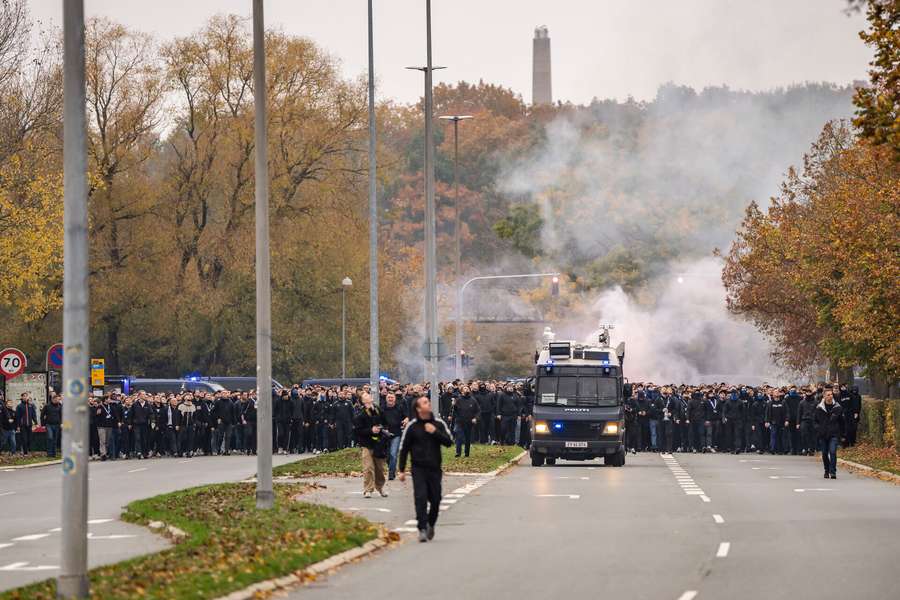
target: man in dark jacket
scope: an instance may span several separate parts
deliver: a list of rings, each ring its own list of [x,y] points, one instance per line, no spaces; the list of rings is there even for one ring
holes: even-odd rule
[[[37,416],[35,408],[26,392],[21,394],[20,403],[16,408],[15,417],[16,426],[19,432],[21,447],[23,455],[28,455],[30,451],[31,438],[33,427],[37,425]]]
[[[287,454],[290,446],[290,438],[291,422],[293,415],[293,407],[288,390],[282,390],[274,403],[273,416],[277,426],[277,454]]]
[[[743,410],[743,404],[736,390],[731,390],[731,392],[725,401],[722,414],[722,423],[725,430],[724,438],[730,451],[735,454],[743,451],[743,423],[745,418]]]
[[[844,400],[841,405],[844,410],[844,420],[846,429],[845,434],[845,446],[849,447],[856,444],[858,425],[861,411],[862,399],[857,386],[853,386]]]
[[[16,448],[16,438],[15,434],[16,428],[16,412],[13,406],[12,399],[0,402],[0,437],[0,450],[6,447],[11,455],[15,454]]]
[[[213,454],[223,453],[230,456],[231,450],[231,436],[234,420],[234,412],[232,402],[227,393],[221,393],[215,400],[212,407],[211,420],[211,426],[213,438]]]
[[[61,444],[62,405],[58,394],[53,393],[51,397],[51,401],[45,404],[41,411],[41,423],[46,429],[47,457],[54,458]]]
[[[785,431],[788,425],[788,417],[787,410],[781,390],[775,390],[772,398],[767,406],[766,419],[766,426],[770,432],[770,452],[773,454],[780,454],[784,453],[784,437]]]
[[[477,424],[477,419],[481,411],[478,402],[471,394],[468,386],[463,385],[460,389],[460,395],[455,399],[451,409],[452,421],[454,425],[454,431],[456,438],[456,457],[460,457],[464,445],[465,457],[469,457],[473,432]]]
[[[706,426],[708,421],[707,414],[707,403],[699,390],[691,391],[691,397],[688,408],[688,422],[690,426],[691,440],[690,444],[692,452],[700,452],[704,450]]]
[[[750,390],[751,399],[749,410],[749,423],[752,443],[750,449],[751,451],[755,450],[758,454],[762,454],[768,445],[768,436],[765,422],[768,403],[765,394],[761,391]]]
[[[364,498],[370,498],[373,491],[377,491],[383,497],[387,497],[388,493],[384,490],[385,480],[385,460],[387,456],[387,441],[389,437],[383,413],[374,403],[370,393],[363,393],[361,397],[362,408],[356,415],[354,419],[354,432],[357,441],[362,450]]]
[[[383,411],[385,426],[390,436],[388,462],[388,480],[394,480],[396,475],[397,463],[399,456],[400,437],[403,429],[409,420],[404,412],[397,403],[397,399],[394,393],[388,392],[385,397],[385,406]]]
[[[304,435],[304,425],[305,421],[303,397],[299,387],[296,383],[290,391],[291,417],[289,451],[300,454],[304,452],[305,448]]]
[[[815,424],[823,461],[825,478],[836,479],[836,455],[838,443],[844,429],[844,420],[842,407],[835,401],[831,390],[826,390],[822,401],[817,407],[815,414]]]
[[[517,422],[520,412],[520,408],[514,393],[511,383],[502,391],[497,394],[497,412],[501,427],[501,443],[505,445],[515,445],[515,433]]]
[[[480,430],[479,441],[484,444],[491,443],[493,437],[492,432],[496,411],[496,394],[488,390],[484,382],[480,382],[474,396],[479,405],[480,413]]]
[[[399,481],[405,481],[405,470],[407,458],[411,457],[414,497],[419,541],[424,542],[433,539],[441,500],[442,459],[441,446],[450,447],[452,443],[452,437],[446,424],[434,416],[428,397],[421,397],[414,402],[415,418],[410,421],[403,432],[400,446]]]
[[[798,425],[800,436],[800,444],[803,455],[814,456],[816,447],[815,440],[815,414],[817,405],[814,394],[810,392],[805,394],[798,407]]]
[[[800,455],[800,438],[798,414],[799,406],[802,398],[795,386],[792,386],[784,399],[787,411],[788,423],[788,430],[786,433],[786,441],[790,446],[789,450],[792,455]],[[785,452],[789,451],[786,447]]]

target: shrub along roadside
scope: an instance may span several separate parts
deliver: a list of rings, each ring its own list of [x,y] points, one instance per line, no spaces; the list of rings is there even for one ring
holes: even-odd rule
[[[348,476],[361,475],[362,464],[360,448],[349,448],[327,453],[276,467],[274,471],[275,476],[310,477],[330,475],[335,476]],[[454,448],[443,448],[443,468],[445,472],[474,473],[486,473],[500,468],[523,451],[518,446],[492,446],[476,444],[471,446],[470,457],[454,458]]]
[[[294,497],[308,489],[304,484],[276,485],[276,507],[268,512],[255,509],[255,488],[253,484],[238,483],[198,487],[134,502],[126,507],[123,520],[145,525],[152,521],[162,521],[186,532],[187,536],[173,547],[161,552],[90,570],[91,597],[104,599],[129,599],[138,597],[158,600],[180,598],[203,599],[215,598],[259,582],[295,572],[335,554],[363,544],[378,536],[378,528],[362,518],[347,515],[329,507],[297,501]],[[0,593],[0,600],[51,600],[56,598],[55,579]]]
[[[880,400],[864,398],[860,420],[860,438],[877,448],[886,447],[893,447],[896,452],[900,452],[900,400]]]
[[[55,457],[48,457],[44,451],[36,453],[32,453],[25,457],[20,453],[10,455],[7,453],[0,455],[0,468],[14,466],[18,466],[41,463],[52,461],[57,461],[61,458],[59,454]]]

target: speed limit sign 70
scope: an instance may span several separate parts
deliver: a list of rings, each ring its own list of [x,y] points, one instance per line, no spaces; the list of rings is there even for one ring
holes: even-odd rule
[[[0,351],[0,371],[6,379],[11,379],[21,374],[25,369],[27,365],[27,361],[23,352],[15,348],[8,348]]]

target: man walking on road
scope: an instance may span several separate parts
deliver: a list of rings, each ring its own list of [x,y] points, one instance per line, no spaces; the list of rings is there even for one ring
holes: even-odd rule
[[[825,478],[836,479],[836,453],[839,439],[843,432],[844,419],[841,405],[835,402],[832,391],[826,390],[823,399],[815,411],[815,422],[822,454]]]
[[[400,442],[399,479],[405,482],[405,469],[407,457],[411,457],[411,470],[413,481],[415,506],[419,541],[424,542],[433,539],[441,499],[442,459],[441,446],[450,447],[453,442],[448,426],[433,414],[430,400],[422,395],[413,404],[414,417],[405,428]]]

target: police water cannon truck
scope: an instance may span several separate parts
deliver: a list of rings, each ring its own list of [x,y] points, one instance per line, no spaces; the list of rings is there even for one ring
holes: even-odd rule
[[[625,463],[624,430],[624,402],[631,394],[631,385],[625,382],[622,369],[625,351],[624,341],[613,349],[610,336],[611,325],[601,325],[596,344],[571,341],[558,341],[549,327],[545,329],[542,343],[535,353],[535,367],[533,385],[535,395],[533,416],[531,428],[532,440],[530,455],[533,466],[554,465],[558,459],[573,460],[587,460],[602,457],[606,465],[622,467]]]

